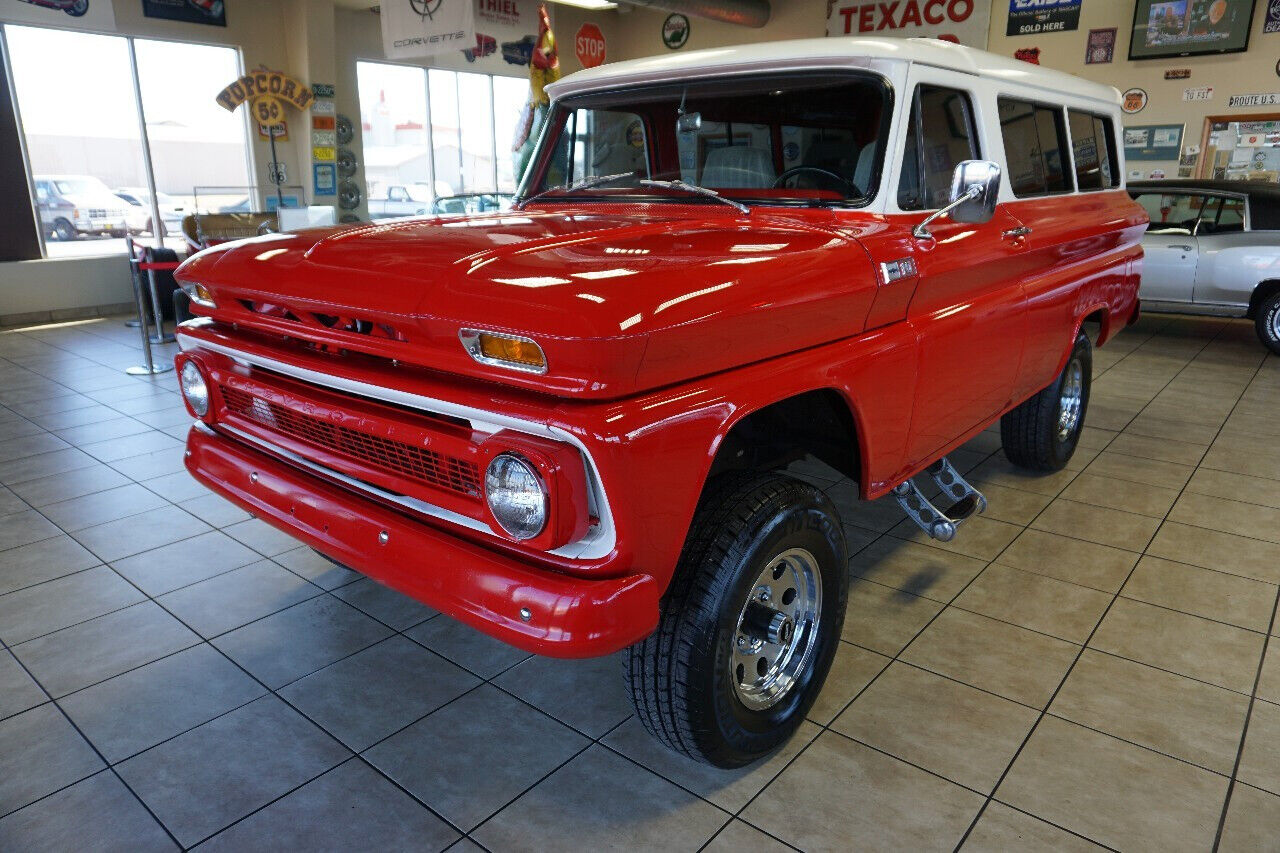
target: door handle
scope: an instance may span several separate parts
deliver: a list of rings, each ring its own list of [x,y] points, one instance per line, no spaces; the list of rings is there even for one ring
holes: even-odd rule
[[[1008,239],[1015,239],[1024,237],[1032,233],[1032,228],[1024,226],[1002,231],[1002,237]]]
[[[1168,248],[1190,252],[1195,250],[1195,247],[1188,245],[1169,245]]]

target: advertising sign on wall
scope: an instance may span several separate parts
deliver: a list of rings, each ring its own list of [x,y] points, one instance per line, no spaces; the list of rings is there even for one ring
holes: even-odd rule
[[[1078,29],[1082,0],[1010,0],[1006,35],[1011,36],[1073,31]]]
[[[827,36],[924,37],[940,38],[983,49],[987,46],[991,4],[988,0],[900,0],[896,2],[859,2],[851,0],[828,0]]]
[[[381,4],[380,13],[384,52],[391,59],[424,57],[451,51],[467,49],[475,40],[475,7],[472,0],[385,0]]]
[[[226,27],[226,16],[224,0],[142,0],[143,14],[147,17]]]
[[[1251,108],[1265,106],[1274,106],[1280,104],[1280,93],[1256,93],[1229,96],[1228,106],[1232,108],[1245,107]]]
[[[1117,28],[1106,28],[1104,29],[1091,29],[1088,34],[1085,64],[1104,64],[1113,62],[1117,33]]]
[[[1255,0],[1138,0],[1135,9],[1129,56],[1130,60],[1166,57],[1238,52],[1247,50]]]
[[[580,64],[585,68],[600,66],[605,60],[606,52],[606,43],[603,33],[596,24],[588,22],[582,25],[577,32],[575,39],[575,53]]]
[[[1264,33],[1271,33],[1280,32],[1280,0],[1268,0],[1268,3],[1264,28]]]
[[[1124,128],[1124,139],[1125,155],[1128,160],[1177,160],[1180,155],[1184,125],[1149,125]]]
[[[51,0],[36,3],[29,0],[0,0],[0,22],[20,23],[110,31],[116,29],[112,0]]]

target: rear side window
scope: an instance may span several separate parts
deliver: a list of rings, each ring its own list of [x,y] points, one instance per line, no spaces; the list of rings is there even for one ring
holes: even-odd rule
[[[1150,221],[1147,233],[1159,235],[1189,236],[1194,233],[1202,209],[1206,203],[1206,197],[1201,195],[1179,194],[1143,193],[1136,196],[1136,200],[1148,213]]]
[[[1065,119],[1062,109],[1001,97],[998,102],[1001,127],[1011,185],[1016,198],[1026,198],[1071,191],[1072,185],[1065,166],[1065,153],[1067,149]]]
[[[908,126],[902,173],[899,182],[898,203],[901,210],[930,210],[939,208],[949,203],[952,178],[956,165],[965,160],[977,159],[978,153],[972,108],[968,95],[962,91],[922,84],[917,89]]]
[[[1080,111],[1069,110],[1068,119],[1075,166],[1077,188],[1082,191],[1108,189],[1116,186],[1117,165],[1114,159],[1115,155],[1111,123],[1109,119]]]
[[[1244,232],[1244,203],[1242,199],[1221,197],[1208,199],[1202,210],[1197,232],[1198,235],[1206,235]]]

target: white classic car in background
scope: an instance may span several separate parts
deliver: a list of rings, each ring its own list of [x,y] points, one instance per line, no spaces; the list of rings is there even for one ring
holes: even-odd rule
[[[1147,211],[1152,221],[1143,239],[1145,257],[1140,294],[1143,310],[1253,318],[1260,340],[1275,353],[1280,354],[1280,185],[1254,182],[1177,180],[1130,182],[1127,190]]]

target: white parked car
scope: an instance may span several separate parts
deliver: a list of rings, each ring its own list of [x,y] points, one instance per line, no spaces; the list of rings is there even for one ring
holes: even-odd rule
[[[1248,318],[1254,320],[1259,337],[1270,350],[1280,355],[1280,185],[1257,182],[1172,180],[1168,181],[1130,182],[1127,190],[1147,211],[1152,221],[1143,239],[1145,258],[1140,295],[1145,310]]]
[[[112,191],[120,199],[126,203],[125,213],[130,233],[136,235],[146,232],[154,235],[150,197],[146,188],[134,187],[118,187]],[[181,233],[182,221],[187,212],[186,207],[180,200],[162,192],[157,194],[162,222],[162,236]]]

